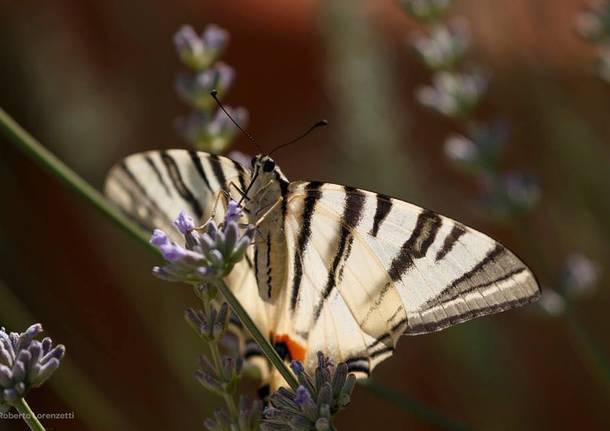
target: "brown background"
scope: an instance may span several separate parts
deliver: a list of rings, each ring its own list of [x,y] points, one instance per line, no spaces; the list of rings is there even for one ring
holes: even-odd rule
[[[493,76],[489,92],[478,115],[483,119],[499,116],[511,124],[512,138],[504,165],[536,175],[542,187],[542,203],[526,220],[529,232],[491,220],[473,209],[477,186],[443,159],[442,139],[457,126],[414,102],[413,90],[430,78],[404,40],[416,26],[392,1],[139,1],[34,1],[0,2],[0,104],[65,162],[99,189],[109,168],[122,157],[139,150],[187,146],[174,132],[172,120],[186,109],[174,95],[173,80],[180,68],[171,41],[177,27],[187,22],[199,29],[212,21],[230,30],[232,41],[224,60],[237,69],[237,81],[226,102],[247,107],[252,117],[248,128],[267,149],[292,137],[319,118],[328,118],[332,126],[276,157],[289,178],[344,182],[393,194],[461,220],[500,239],[526,260],[545,286],[554,287],[560,266],[569,252],[582,251],[603,266],[609,259],[610,220],[609,141],[610,88],[592,75],[594,50],[575,35],[574,21],[583,4],[579,1],[534,0],[456,1],[451,14],[467,16],[472,26],[474,45],[468,59],[481,65]],[[202,347],[182,319],[183,308],[195,302],[189,289],[153,280],[149,270],[158,260],[0,137],[0,325],[16,329],[41,320],[52,337],[68,346],[67,360],[51,382],[28,397],[37,412],[75,411],[75,421],[47,421],[48,429],[202,429],[202,421],[219,404],[191,379]],[[534,307],[476,321],[434,335],[403,339],[395,356],[376,369],[376,379],[476,429],[602,429],[609,425],[607,408],[610,384],[567,319],[548,317]],[[437,429],[430,424],[357,388],[352,405],[337,419],[339,429]],[[595,294],[573,305],[576,318],[603,354],[608,354],[608,308],[610,304],[606,275]],[[0,424],[1,429],[23,429],[23,424],[13,421]],[[235,148],[253,154],[246,140],[239,138]]]

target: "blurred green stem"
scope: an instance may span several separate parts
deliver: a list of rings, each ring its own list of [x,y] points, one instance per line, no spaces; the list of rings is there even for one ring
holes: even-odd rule
[[[575,315],[569,303],[568,302],[564,318],[578,348],[576,350],[582,357],[583,363],[587,364],[595,378],[605,385],[606,394],[610,396],[610,366],[604,353],[602,346],[593,338]]]
[[[20,414],[22,419],[26,422],[29,428],[33,431],[45,431],[45,429],[29,406],[25,399],[26,398],[20,398],[11,404],[15,407]]]
[[[123,216],[120,211],[109,203],[104,196],[79,176],[43,146],[4,111],[0,107],[0,131],[15,145],[70,188],[90,202],[106,216],[112,220],[126,232],[139,241],[148,245],[148,236],[135,224]]]
[[[403,410],[410,412],[416,417],[442,430],[451,431],[468,431],[472,429],[468,426],[444,416],[430,407],[416,400],[411,399],[407,397],[400,392],[384,385],[371,378],[357,382],[371,393],[393,404]]]

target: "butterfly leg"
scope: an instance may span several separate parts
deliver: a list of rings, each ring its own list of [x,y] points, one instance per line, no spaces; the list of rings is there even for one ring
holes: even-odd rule
[[[275,210],[282,201],[282,198],[278,198],[265,212],[255,223],[255,227],[259,228],[258,227],[273,210]]]
[[[228,199],[226,195],[227,194],[226,190],[221,192],[217,193],[214,203],[212,207],[212,211],[210,216],[204,223],[199,226],[195,227],[194,229],[198,231],[204,230],[209,223],[215,218],[217,208],[221,197],[225,197],[224,205],[225,211],[228,205]]]
[[[241,197],[247,201],[251,200],[250,199],[242,189],[236,184],[232,181],[230,182],[229,183],[229,187],[233,187],[238,193]]]

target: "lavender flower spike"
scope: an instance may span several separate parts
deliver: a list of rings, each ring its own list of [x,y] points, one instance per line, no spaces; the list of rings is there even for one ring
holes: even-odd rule
[[[192,284],[206,283],[226,276],[232,269],[235,264],[243,258],[254,237],[254,230],[252,226],[242,230],[239,223],[242,213],[241,209],[236,202],[230,200],[224,220],[220,228],[213,220],[207,223],[205,232],[196,231],[194,220],[183,211],[179,215],[173,223],[184,238],[184,246],[171,242],[166,233],[158,229],[153,232],[150,242],[158,248],[166,262],[165,266],[153,268],[153,274],[162,279],[169,281],[180,281]]]
[[[308,374],[305,370],[302,363],[295,361],[290,365],[299,382],[296,392],[282,387],[269,397],[269,405],[265,410],[261,431],[290,430],[307,431],[311,430],[326,431],[332,429],[332,416],[349,404],[351,395],[356,379],[354,375],[348,373],[348,366],[344,363],[340,363],[335,368],[329,358],[325,356],[322,352],[318,352],[318,365],[312,375]]]
[[[14,401],[25,396],[30,389],[41,386],[58,368],[61,360],[65,354],[65,347],[61,345],[53,346],[52,340],[48,337],[40,341],[33,339],[43,333],[42,324],[34,324],[21,334],[12,332],[8,334],[4,328],[0,328],[0,411],[6,411]]]

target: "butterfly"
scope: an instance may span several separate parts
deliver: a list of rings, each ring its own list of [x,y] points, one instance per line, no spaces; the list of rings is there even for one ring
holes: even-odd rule
[[[226,283],[249,313],[262,334],[266,335],[285,361],[298,360],[311,369],[315,367],[317,351],[322,351],[336,363],[344,361],[357,377],[368,377],[376,365],[393,354],[400,336],[430,333],[481,316],[499,312],[530,303],[538,298],[540,290],[533,274],[511,251],[489,237],[446,217],[386,195],[352,187],[313,181],[289,181],[269,155],[253,157],[251,170],[226,157],[188,150],[166,150],[141,153],[126,158],[111,170],[105,186],[106,195],[125,212],[147,229],[159,228],[176,234],[173,240],[178,243],[181,239],[171,222],[182,209],[199,222],[208,221],[219,193],[242,201],[247,222],[259,225],[254,244],[226,278]],[[277,384],[282,378],[267,369],[261,353],[251,339],[243,338],[243,355],[262,369],[265,376]]]

